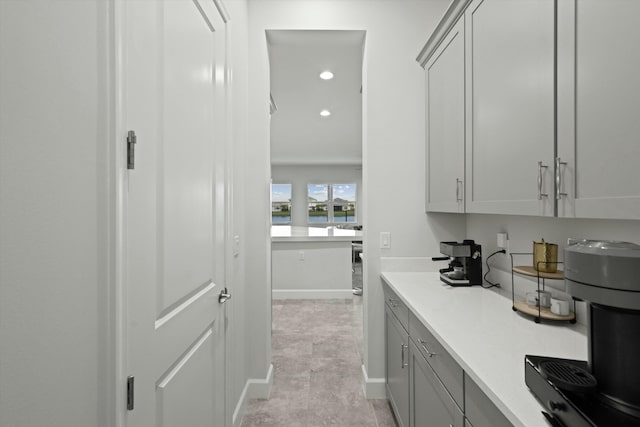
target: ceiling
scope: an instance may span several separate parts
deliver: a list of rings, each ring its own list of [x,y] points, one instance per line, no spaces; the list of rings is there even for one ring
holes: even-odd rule
[[[270,67],[271,95],[277,109],[271,114],[271,164],[276,165],[362,165],[362,68],[365,31],[303,30],[267,30],[267,37]],[[332,80],[322,80],[318,75],[327,69],[335,74]],[[320,110],[329,110],[332,114],[327,117],[320,116]]]

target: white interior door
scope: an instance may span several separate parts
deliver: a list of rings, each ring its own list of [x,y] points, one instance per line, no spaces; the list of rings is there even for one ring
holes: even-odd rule
[[[134,408],[126,414],[127,426],[224,426],[225,355],[225,318],[219,295],[224,287],[225,236],[216,225],[224,222],[224,198],[215,193],[221,173],[217,170],[221,131],[219,127],[224,123],[219,108],[216,70],[224,69],[224,23],[212,1],[161,0],[157,1],[121,1],[119,15],[122,19],[123,128],[136,132],[135,168],[128,172],[125,206],[126,264],[126,373],[135,377]]]

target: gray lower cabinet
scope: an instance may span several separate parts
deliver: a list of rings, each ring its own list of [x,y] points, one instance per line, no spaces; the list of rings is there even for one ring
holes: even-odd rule
[[[465,390],[465,415],[467,419],[467,426],[480,427],[511,427],[512,425],[502,413],[466,373],[464,378]]]
[[[512,425],[448,352],[442,344],[403,302],[390,287],[384,284],[383,289],[385,296],[385,367],[387,395],[400,427],[507,427]]]
[[[409,342],[408,333],[398,319],[397,319],[388,303],[385,306],[386,367],[386,383],[387,395],[394,411],[399,425],[399,427],[409,427],[409,371],[408,367],[409,349]]]
[[[421,427],[433,426],[452,427],[464,427],[464,417],[463,413],[433,370],[414,342],[410,339],[409,358],[410,384],[409,396],[410,426]]]

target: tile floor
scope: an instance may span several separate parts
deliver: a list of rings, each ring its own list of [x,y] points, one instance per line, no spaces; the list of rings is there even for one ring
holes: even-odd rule
[[[261,426],[300,427],[336,426],[341,427],[397,427],[387,400],[368,400],[364,397],[361,378],[362,352],[362,297],[354,296],[353,300],[273,300],[272,351],[272,361],[274,368],[274,381],[270,398],[250,400],[241,427]]]

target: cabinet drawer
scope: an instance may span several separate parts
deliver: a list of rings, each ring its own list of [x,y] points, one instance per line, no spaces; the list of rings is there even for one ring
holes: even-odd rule
[[[469,422],[474,427],[509,427],[513,426],[495,405],[469,376],[465,374],[465,415]]]
[[[460,408],[463,408],[463,370],[439,342],[413,313],[409,313],[409,334],[411,338],[420,352],[425,358]]]
[[[383,283],[383,290],[385,298],[385,303],[391,310],[400,322],[403,327],[408,331],[409,323],[409,309],[389,286],[385,283]]]
[[[463,427],[464,423],[463,412],[454,400],[417,347],[414,342],[410,342],[410,364],[410,425],[415,427],[430,426],[436,426]]]

